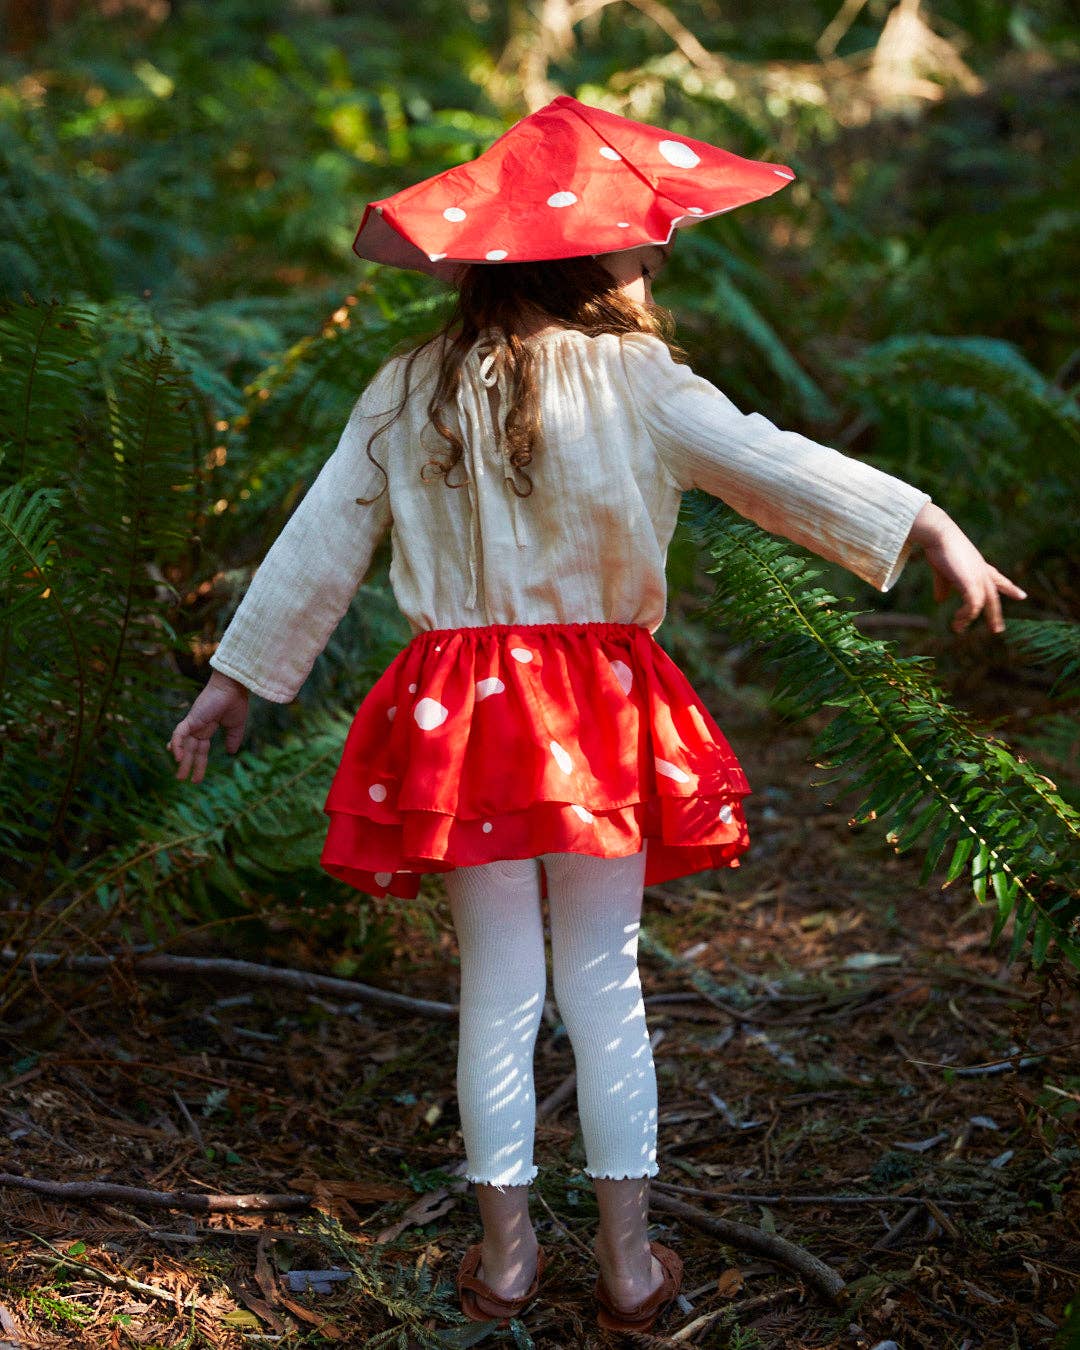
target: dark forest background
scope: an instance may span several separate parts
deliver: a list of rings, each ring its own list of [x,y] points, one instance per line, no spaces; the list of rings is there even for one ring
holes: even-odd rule
[[[372,680],[409,636],[388,592],[385,550],[295,704],[252,703],[248,739],[236,760],[216,745],[204,784],[178,783],[164,742],[210,672],[206,662],[259,561],[326,459],[362,386],[393,348],[436,327],[449,297],[436,281],[358,261],[350,247],[366,203],[477,154],[515,120],[560,93],[795,169],[798,181],[775,197],[684,232],[656,298],[673,311],[692,364],[738,404],[920,484],[1029,595],[1000,638],[952,635],[918,560],[886,596],[746,525],[717,504],[691,499],[670,557],[671,613],[659,636],[762,765],[759,838],[790,795],[868,869],[836,885],[892,916],[876,940],[947,950],[953,939],[927,927],[928,896],[941,896],[982,933],[985,978],[1024,979],[1030,999],[1067,998],[1080,960],[1080,785],[1075,728],[1080,669],[1076,556],[1080,27],[1066,0],[775,0],[769,6],[651,0],[417,0],[376,5],[330,0],[9,0],[0,9],[0,1032],[13,1085],[70,1036],[72,1010],[112,989],[114,1011],[137,994],[114,971],[149,953],[247,958],[385,984],[425,985],[421,950],[446,952],[449,925],[434,882],[416,903],[388,915],[320,870],[324,798],[351,715]],[[1053,1117],[1051,1152],[1072,1128],[1080,1081],[1065,1065],[1032,1121]],[[704,877],[709,937],[727,932],[723,897],[747,882]],[[795,852],[792,874],[809,896],[815,885],[812,843]],[[55,1307],[36,1324],[59,1336],[66,1315]]]

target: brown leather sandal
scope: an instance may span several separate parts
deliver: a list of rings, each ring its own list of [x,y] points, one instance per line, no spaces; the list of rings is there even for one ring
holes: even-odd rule
[[[598,1324],[604,1330],[644,1332],[650,1331],[661,1313],[674,1301],[680,1290],[682,1282],[683,1262],[675,1252],[657,1242],[651,1242],[650,1250],[664,1270],[664,1281],[651,1295],[630,1309],[620,1309],[612,1301],[600,1275],[596,1280],[595,1294],[599,1307],[597,1318]]]
[[[499,1296],[475,1274],[480,1266],[481,1244],[477,1242],[467,1250],[459,1268],[456,1283],[462,1312],[471,1320],[484,1321],[499,1319],[500,1328],[508,1326],[510,1318],[518,1316],[529,1302],[535,1298],[546,1262],[545,1254],[542,1248],[538,1248],[536,1273],[530,1286],[522,1296],[508,1299]]]

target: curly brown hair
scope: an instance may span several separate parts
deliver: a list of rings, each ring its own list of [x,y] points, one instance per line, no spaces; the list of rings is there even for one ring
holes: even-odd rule
[[[471,265],[464,268],[453,310],[440,331],[419,341],[407,355],[401,401],[391,415],[368,439],[367,456],[382,470],[372,453],[372,443],[398,419],[408,398],[413,364],[422,351],[438,345],[438,378],[427,408],[430,424],[449,447],[444,457],[426,460],[419,472],[426,478],[430,469],[442,476],[448,487],[462,487],[448,478],[465,453],[461,436],[446,416],[459,388],[463,363],[483,332],[488,331],[494,336],[494,362],[507,378],[509,405],[504,416],[505,440],[509,462],[528,485],[526,491],[511,483],[518,496],[528,496],[533,484],[526,472],[541,432],[540,404],[533,351],[517,332],[523,322],[542,320],[592,336],[603,334],[646,333],[662,338],[677,361],[686,357],[673,340],[674,320],[668,311],[654,305],[642,306],[623,294],[611,274],[594,257],[580,256],[564,259],[499,265]],[[356,499],[363,504],[378,499]]]

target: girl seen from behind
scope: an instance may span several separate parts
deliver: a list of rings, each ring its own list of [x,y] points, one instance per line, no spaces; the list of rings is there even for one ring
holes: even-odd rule
[[[478,1319],[514,1317],[537,1293],[545,1262],[529,1217],[535,1114],[532,1055],[547,990],[542,895],[549,906],[553,995],[574,1048],[581,1130],[600,1215],[596,1238],[598,1322],[609,1329],[648,1330],[679,1291],[682,1264],[674,1251],[648,1239],[648,1180],[658,1172],[656,1082],[636,960],[644,887],[706,868],[737,866],[749,843],[741,801],[751,789],[729,743],[687,679],[654,641],[666,604],[664,564],[683,491],[700,487],[751,519],[888,590],[917,545],[931,566],[938,598],[959,591],[958,631],[983,613],[992,632],[1002,631],[1001,596],[1024,598],[920,489],[737,407],[684,363],[651,291],[682,227],[770,194],[795,176],[783,166],[757,162],[562,98],[520,122],[481,156],[369,207],[354,246],[361,256],[446,277],[459,289],[455,313],[436,337],[386,362],[358,400],[334,452],[264,559],[211,660],[214,674],[170,739],[180,778],[201,782],[216,729],[234,754],[242,739],[250,691],[279,703],[294,698],[365,576],[375,547],[389,530],[393,595],[415,634],[357,710],[326,799],[325,870],[384,904],[416,894],[423,873],[442,873],[460,949],[459,1106],[468,1178],[475,1184],[483,1237],[463,1258],[457,1279],[463,1311]]]

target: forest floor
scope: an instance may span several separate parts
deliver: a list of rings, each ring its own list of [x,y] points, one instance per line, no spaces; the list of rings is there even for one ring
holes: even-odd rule
[[[541,1296],[510,1329],[462,1322],[452,1283],[463,1249],[478,1237],[474,1200],[451,1170],[461,1156],[454,1097],[454,1020],[216,979],[53,978],[40,995],[54,1005],[0,1085],[0,1171],[56,1181],[110,1181],[161,1191],[313,1193],[312,1207],[267,1213],[187,1213],[103,1200],[78,1204],[0,1185],[0,1347],[455,1346],[601,1347],[609,1344],[835,1350],[989,1350],[1049,1348],[1080,1276],[1077,996],[1041,985],[988,946],[989,918],[960,886],[919,885],[917,860],[895,856],[874,828],[855,828],[809,784],[807,736],[795,730],[769,740],[744,728],[735,742],[754,785],[769,784],[748,800],[754,849],[741,870],[695,876],[648,893],[641,960],[660,1085],[660,1174],[654,1189],[653,1236],[678,1249],[685,1262],[684,1296],[648,1337],[617,1339],[595,1328],[591,1242],[596,1215],[567,1081],[573,1057],[550,1007],[535,1052],[538,1102],[564,1087],[538,1124],[534,1219],[550,1260]],[[401,917],[376,982],[418,998],[456,1000],[455,947],[443,909],[427,931]],[[833,1302],[791,1269],[708,1233],[708,1219],[725,1218],[789,1240],[834,1268],[847,1287]],[[279,965],[327,970],[317,944],[283,929],[259,959]],[[300,1271],[338,1271],[320,1293]],[[692,1207],[689,1218],[662,1208],[672,1197]]]

